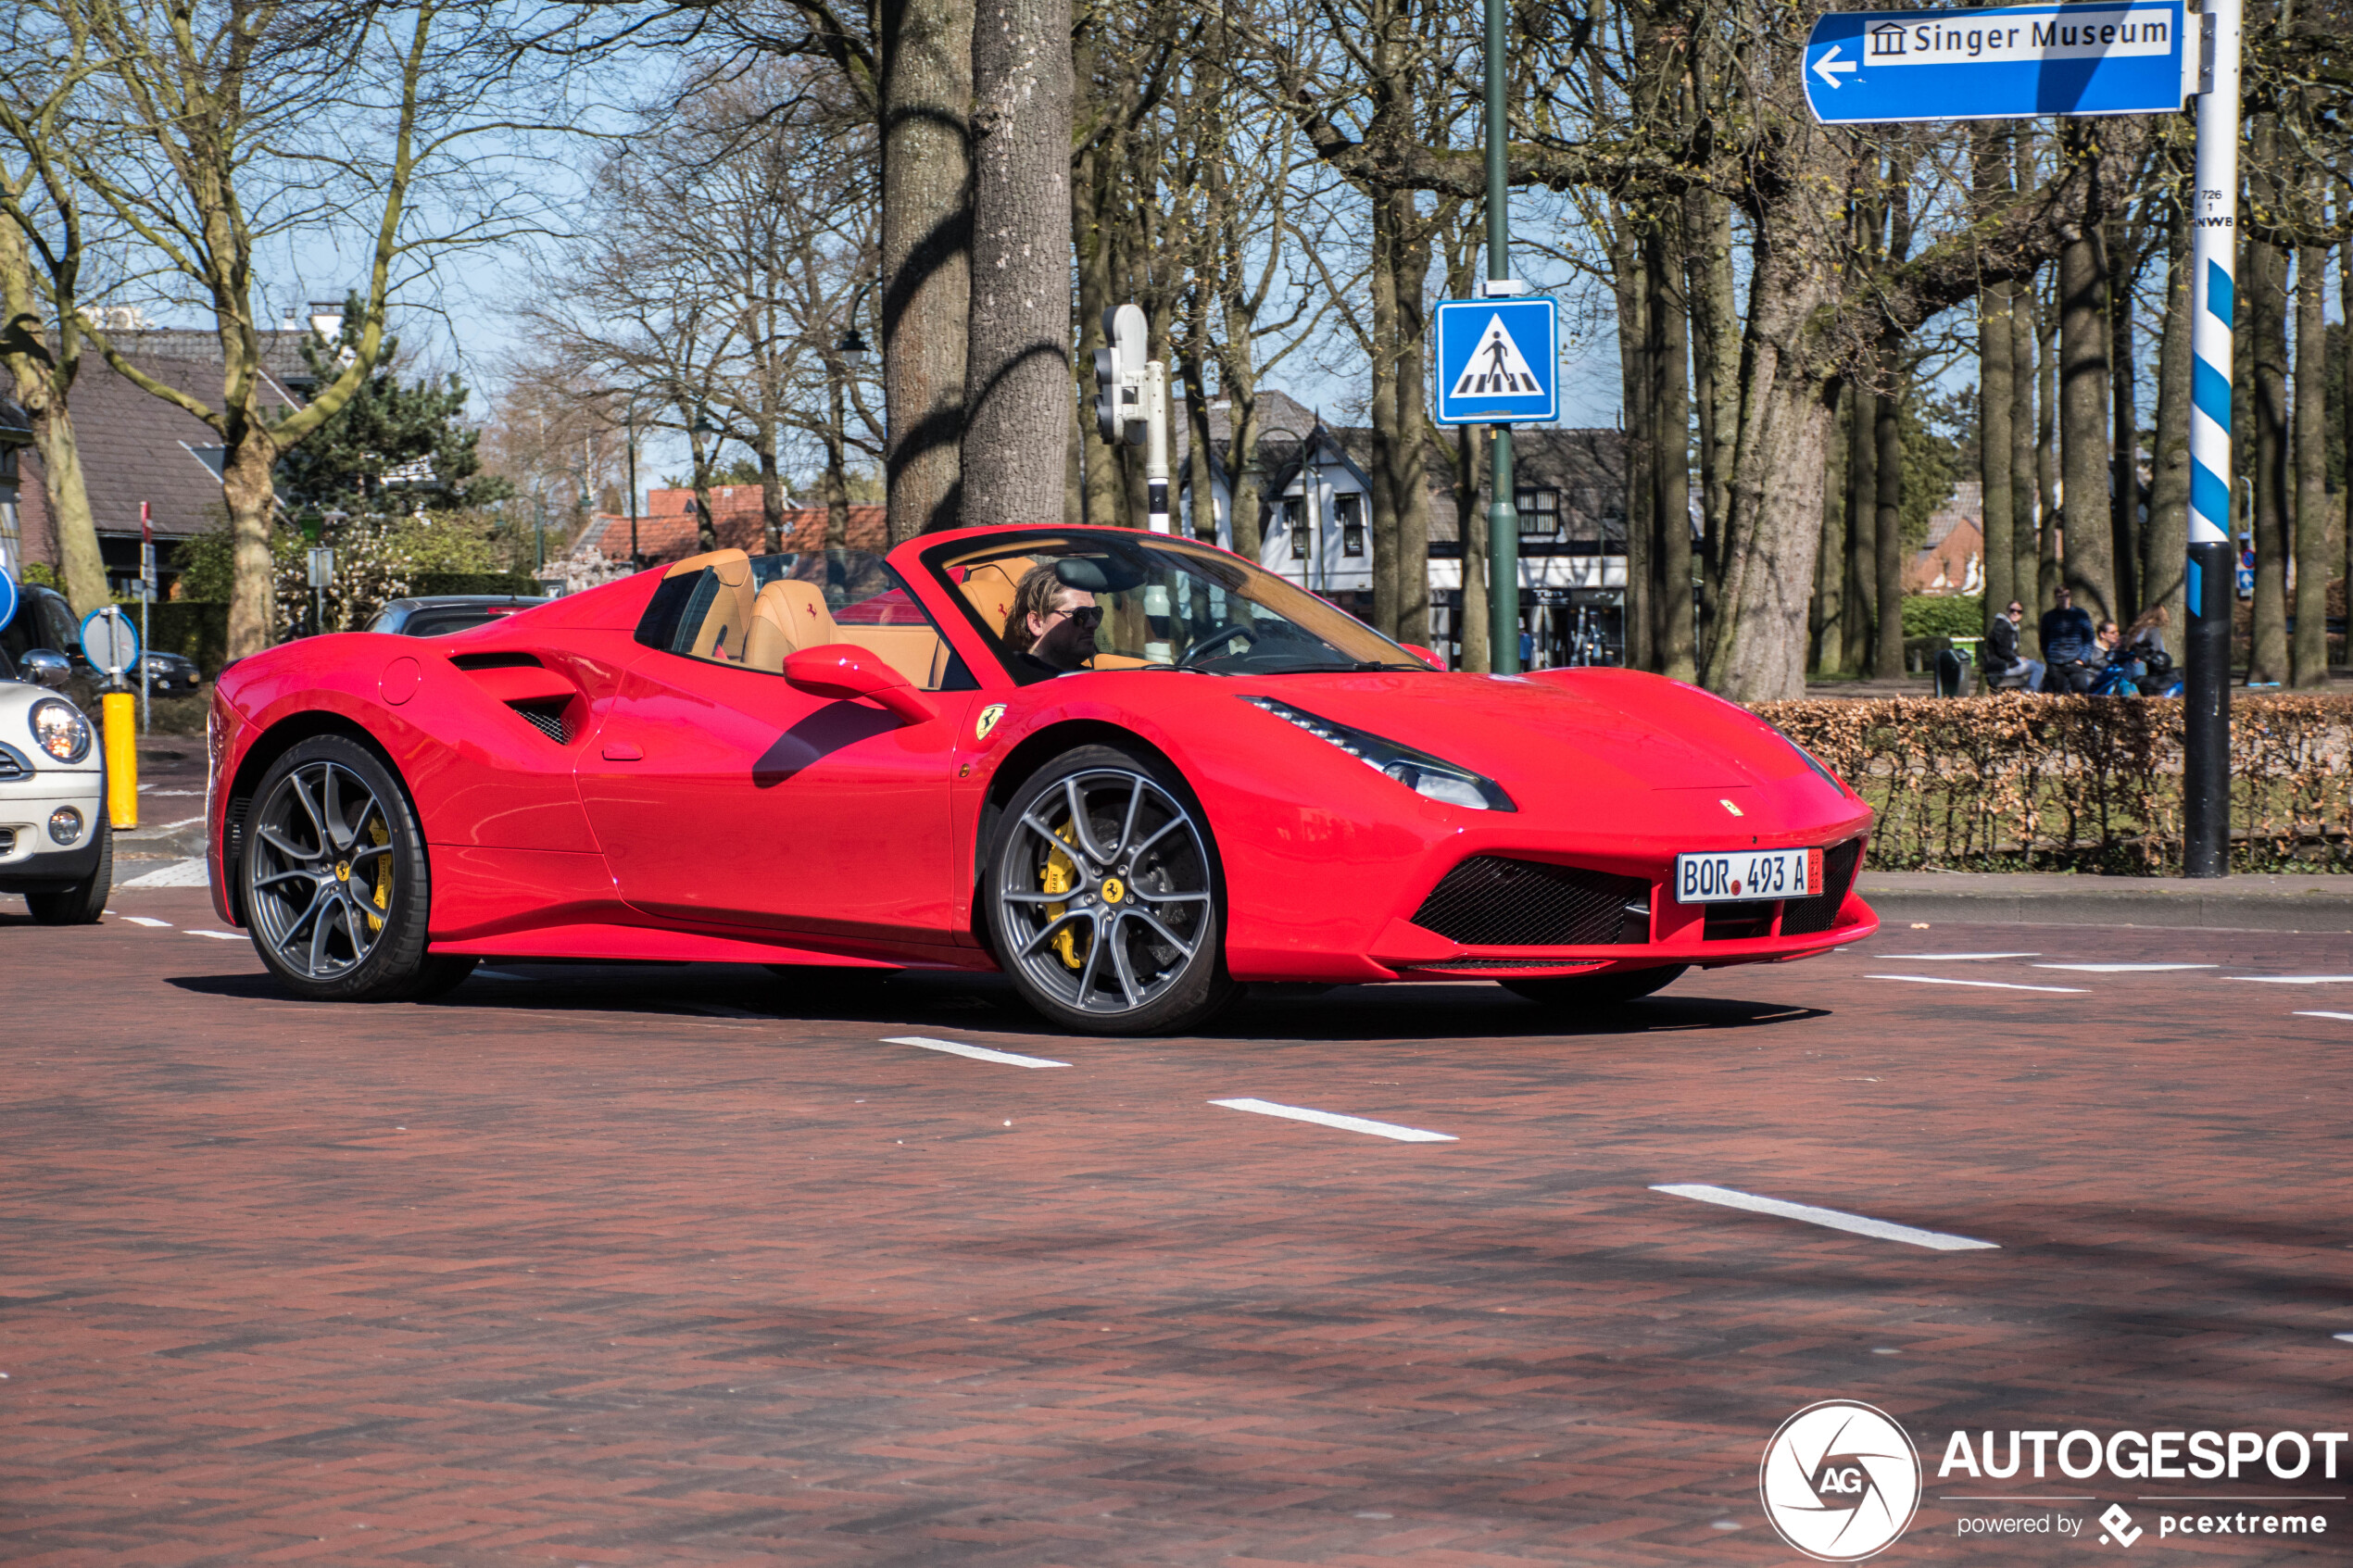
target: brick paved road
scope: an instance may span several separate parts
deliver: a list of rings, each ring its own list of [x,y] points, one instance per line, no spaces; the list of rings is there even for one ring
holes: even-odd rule
[[[201,891],[123,892],[102,927],[49,932],[1,909],[0,1559],[12,1563],[579,1563],[1428,1565],[1788,1563],[1755,1493],[1763,1439],[1800,1405],[1839,1395],[1880,1403],[1935,1458],[1953,1427],[2345,1429],[2353,1334],[2353,1231],[2343,1135],[2353,1035],[2353,986],[2250,985],[2230,973],[2353,973],[2346,938],[1940,926],[1813,963],[1694,976],[1604,1027],[1572,1029],[1489,986],[1418,987],[1252,1004],[1214,1038],[1106,1043],[1038,1034],[1000,998],[927,983],[795,985],[747,970],[510,968],[432,1006],[337,1010],[282,999],[243,944],[213,939]],[[1936,1251],[1655,1193],[1670,1183],[1710,1183],[1999,1243],[1998,1250]],[[1931,1473],[1928,1506],[1885,1562],[2057,1562],[2096,1547],[1961,1540]],[[2319,1542],[2138,1542],[2130,1561],[2335,1562],[2353,1533],[2349,1503]],[[1403,1143],[1212,1106],[1242,1096],[1453,1134],[1452,1143]],[[2219,971],[2105,974],[1891,956],[2013,948],[2057,960],[2212,960]],[[883,1042],[912,1034],[1068,1061],[1035,1071]],[[1868,980],[1879,972],[2076,987],[2081,995]]]

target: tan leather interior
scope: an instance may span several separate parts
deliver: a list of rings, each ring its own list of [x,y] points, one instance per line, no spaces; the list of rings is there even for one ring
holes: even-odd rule
[[[858,646],[876,654],[919,689],[937,690],[944,678],[947,648],[941,636],[925,625],[855,625],[837,629],[835,640]]]
[[[972,569],[960,587],[992,633],[1002,637],[1021,579],[1037,564],[1035,558],[1017,557],[987,563]]]
[[[780,671],[788,654],[840,639],[821,591],[815,584],[797,580],[780,580],[764,586],[755,598],[746,648],[746,663],[767,671]]]
[[[688,572],[709,570],[719,587],[688,649],[692,657],[736,663],[743,660],[754,606],[749,558],[741,549],[728,549],[691,558],[676,564],[664,572],[665,580]]]

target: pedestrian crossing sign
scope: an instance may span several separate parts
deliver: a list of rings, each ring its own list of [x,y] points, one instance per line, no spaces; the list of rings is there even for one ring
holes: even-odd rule
[[[1436,421],[1441,424],[1545,422],[1558,418],[1558,345],[1556,304],[1551,297],[1538,295],[1443,301],[1437,306]]]

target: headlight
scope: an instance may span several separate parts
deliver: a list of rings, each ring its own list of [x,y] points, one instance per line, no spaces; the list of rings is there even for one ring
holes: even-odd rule
[[[47,698],[34,704],[29,714],[30,730],[37,747],[54,760],[69,765],[82,762],[90,753],[93,736],[91,726],[82,714],[69,703],[56,698]]]
[[[1843,794],[1853,795],[1853,791],[1806,747],[1768,721],[1759,721],[1766,722],[1800,758],[1814,773]]]
[[[1467,809],[1516,811],[1516,805],[1498,784],[1468,770],[1363,731],[1317,717],[1271,697],[1250,696],[1241,699],[1336,746],[1379,772],[1428,798]]]

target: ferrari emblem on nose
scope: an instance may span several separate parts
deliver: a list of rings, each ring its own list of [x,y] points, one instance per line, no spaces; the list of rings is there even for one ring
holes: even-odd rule
[[[1005,711],[1005,704],[988,704],[978,715],[975,726],[975,741],[985,740],[1003,715]]]

